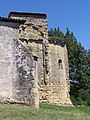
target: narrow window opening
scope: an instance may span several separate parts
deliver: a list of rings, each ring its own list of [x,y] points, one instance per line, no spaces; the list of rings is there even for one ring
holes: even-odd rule
[[[63,69],[62,60],[60,58],[58,61],[58,67],[59,69]]]
[[[32,56],[34,57],[34,61],[38,62],[36,61],[38,61],[38,57],[36,56]]]

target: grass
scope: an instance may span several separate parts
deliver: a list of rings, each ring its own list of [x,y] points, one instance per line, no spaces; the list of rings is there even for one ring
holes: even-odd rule
[[[64,107],[52,105],[42,104],[40,104],[40,109],[37,109],[31,108],[27,106],[18,105],[12,104],[14,105],[8,104],[0,104],[0,120],[90,120],[90,107]]]

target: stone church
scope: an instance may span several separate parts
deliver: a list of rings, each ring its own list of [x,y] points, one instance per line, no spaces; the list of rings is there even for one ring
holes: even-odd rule
[[[14,12],[10,12],[8,18],[0,17],[0,102],[5,103],[17,103],[29,105],[33,107],[39,108],[39,103],[42,102],[50,104],[65,105],[71,105],[71,102],[69,94],[70,88],[69,77],[68,62],[68,58],[65,40],[54,37],[48,37],[48,29],[47,18],[46,14],[36,13]]]

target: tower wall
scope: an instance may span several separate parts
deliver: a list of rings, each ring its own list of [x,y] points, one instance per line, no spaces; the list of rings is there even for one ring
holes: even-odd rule
[[[24,42],[24,43],[28,48],[30,50],[37,56],[38,56],[38,69],[37,67],[38,71],[38,82],[40,83],[44,81],[44,68],[43,70],[44,62],[44,42],[45,42],[44,38],[45,38],[47,42],[48,40],[48,31],[47,20],[45,16],[40,16],[42,17],[35,15],[33,16],[24,16],[24,18],[22,16],[22,18],[27,20],[26,21],[23,25],[20,25],[19,30],[19,39]],[[19,17],[18,15],[17,18]]]
[[[47,84],[45,85],[44,83],[40,85],[40,101],[43,102],[54,104],[63,105],[70,105],[71,103],[69,93],[69,86],[68,82],[69,84],[68,73],[68,65],[66,61],[68,61],[67,54],[68,53],[64,53],[67,51],[65,44],[64,46],[59,45],[61,44],[56,44],[52,43],[54,44],[49,44],[48,51],[48,61],[49,69],[49,73],[46,75],[48,80],[47,79]]]

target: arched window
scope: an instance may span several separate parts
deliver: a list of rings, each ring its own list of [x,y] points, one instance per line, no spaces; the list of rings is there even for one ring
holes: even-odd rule
[[[59,69],[63,69],[62,60],[60,58],[58,61],[58,67]]]

